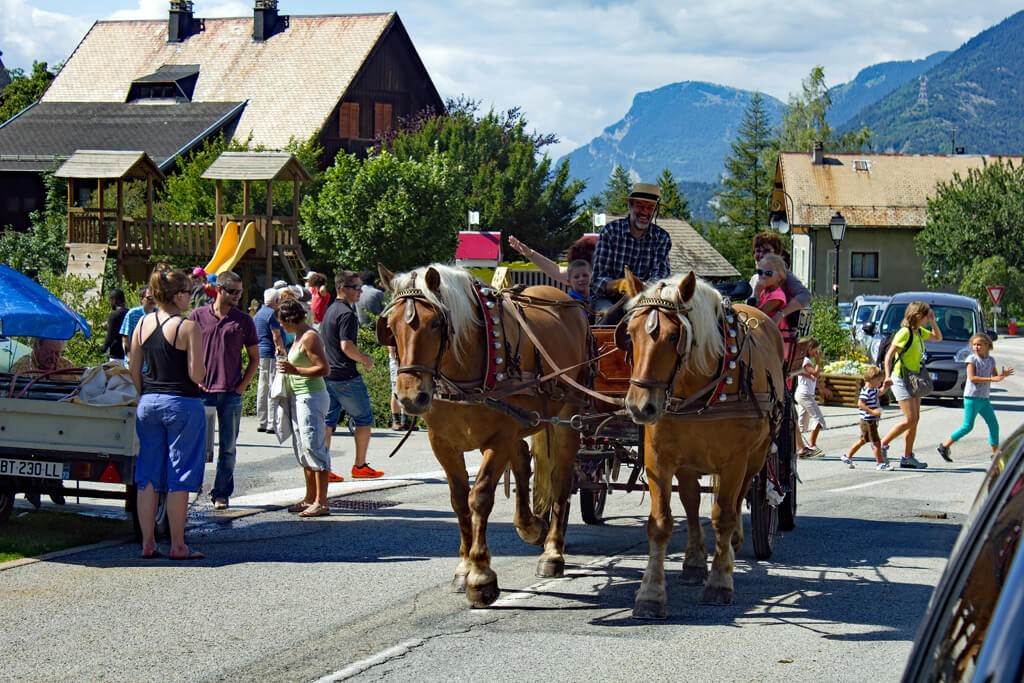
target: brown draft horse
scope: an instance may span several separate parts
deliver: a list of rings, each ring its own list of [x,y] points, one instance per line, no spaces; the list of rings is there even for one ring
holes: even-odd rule
[[[627,289],[631,298],[617,336],[632,358],[632,373],[624,407],[634,422],[644,425],[645,467],[651,494],[651,512],[648,520],[649,558],[632,614],[639,618],[666,618],[665,553],[674,526],[670,508],[673,476],[680,482],[680,497],[686,513],[688,532],[682,575],[683,583],[706,583],[700,599],[701,603],[730,604],[733,598],[734,551],[743,546],[742,504],[753,477],[761,470],[773,441],[773,420],[777,422],[784,389],[783,342],[777,326],[757,308],[735,304],[734,313],[724,309],[720,293],[692,273],[647,287],[639,297],[642,282],[627,273]],[[707,553],[699,517],[700,496],[699,473],[717,474],[717,490],[711,513],[717,546],[709,577],[707,569]]]
[[[466,270],[436,264],[396,275],[379,265],[380,278],[395,298],[378,322],[378,341],[396,347],[399,365],[395,392],[405,411],[424,418],[433,452],[448,476],[452,505],[460,526],[460,561],[451,585],[456,592],[464,591],[473,607],[490,606],[500,594],[496,574],[491,568],[486,532],[498,482],[508,466],[517,481],[514,525],[524,541],[545,546],[538,562],[538,576],[562,576],[564,569],[564,535],[579,437],[567,422],[577,407],[569,402],[571,390],[550,373],[570,368],[564,375],[578,381],[584,373],[589,350],[589,329],[584,311],[563,292],[551,287],[529,287],[516,297],[478,284]],[[464,452],[479,449],[484,457],[471,489],[465,462]],[[530,453],[523,438],[531,436],[536,469],[533,511],[529,497]],[[557,416],[563,423],[540,422]]]

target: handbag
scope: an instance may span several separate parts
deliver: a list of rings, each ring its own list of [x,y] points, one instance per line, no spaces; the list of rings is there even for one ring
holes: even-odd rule
[[[901,365],[901,378],[912,398],[913,397],[919,398],[928,396],[934,389],[934,384],[924,367],[924,362],[922,357],[922,366],[918,372],[912,372],[905,365]],[[906,348],[900,350],[897,361],[901,360],[902,356]],[[923,348],[923,339],[920,340]]]
[[[270,399],[278,399],[286,397],[288,394],[288,385],[285,377],[285,373],[279,371],[274,373],[270,389]]]

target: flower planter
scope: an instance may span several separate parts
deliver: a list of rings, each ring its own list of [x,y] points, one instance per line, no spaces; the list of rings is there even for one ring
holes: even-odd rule
[[[859,375],[827,374],[821,374],[818,381],[819,390],[816,395],[819,404],[857,408],[859,401],[859,393],[863,383],[863,378]],[[880,405],[888,405],[889,391],[879,394]],[[823,386],[832,391],[832,396],[826,400],[819,389]]]

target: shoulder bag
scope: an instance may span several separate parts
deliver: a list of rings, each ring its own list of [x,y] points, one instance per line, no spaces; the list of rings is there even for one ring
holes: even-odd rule
[[[922,348],[922,353],[921,366],[918,372],[911,372],[905,365],[901,363],[901,377],[911,397],[915,397],[919,398],[927,396],[934,390],[934,385],[924,366],[924,344],[923,335],[917,335]],[[903,354],[914,340],[913,334],[911,334],[907,347],[901,350],[897,357],[897,362],[901,361]]]

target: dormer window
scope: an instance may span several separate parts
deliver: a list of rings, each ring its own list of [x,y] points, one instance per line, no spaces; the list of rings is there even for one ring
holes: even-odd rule
[[[155,72],[137,79],[131,84],[126,100],[129,103],[156,103],[165,104],[191,101],[199,73],[199,65],[163,65]]]
[[[853,160],[853,167],[856,172],[870,172],[870,160],[860,159],[862,160]]]

